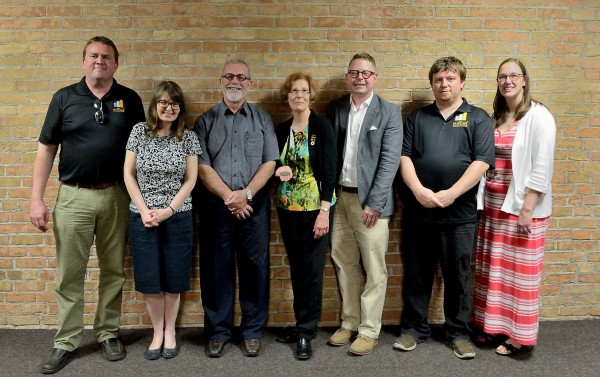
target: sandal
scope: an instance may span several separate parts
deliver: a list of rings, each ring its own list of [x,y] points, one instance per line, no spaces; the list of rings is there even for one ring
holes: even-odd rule
[[[507,340],[503,342],[498,346],[495,351],[498,355],[507,356],[514,356],[525,353],[531,350],[532,347],[528,346],[520,345],[522,346],[518,347],[510,343]],[[500,351],[499,347],[504,347],[505,351]]]

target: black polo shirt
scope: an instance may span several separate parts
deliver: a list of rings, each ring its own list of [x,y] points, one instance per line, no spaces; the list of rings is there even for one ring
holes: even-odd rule
[[[448,119],[444,119],[434,103],[413,112],[407,119],[402,151],[402,156],[410,157],[415,167],[416,173],[423,186],[435,192],[447,189],[459,180],[473,161],[482,161],[493,167],[495,157],[493,127],[492,120],[485,110],[471,105],[463,98],[463,103]],[[476,221],[476,196],[478,185],[474,187],[456,199],[454,203],[446,208],[426,208],[420,205],[410,190],[406,188],[406,213],[413,219],[420,222],[458,224]]]
[[[59,179],[64,182],[77,182],[90,184],[108,182],[119,182],[123,180],[123,169],[126,145],[130,132],[136,123],[145,121],[144,108],[140,97],[136,92],[119,84],[114,80],[109,92],[101,99],[104,116],[103,125],[96,122],[94,114],[97,110],[94,106],[95,97],[87,86],[84,76],[80,82],[61,89],[52,97],[39,139],[44,144],[60,145]]]

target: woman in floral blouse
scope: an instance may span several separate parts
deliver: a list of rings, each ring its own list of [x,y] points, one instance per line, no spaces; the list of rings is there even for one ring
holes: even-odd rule
[[[202,152],[196,134],[185,126],[185,104],[181,88],[173,81],[163,81],[159,85],[149,105],[147,122],[135,125],[128,140],[124,171],[125,183],[131,198],[129,228],[136,290],[144,294],[154,331],[152,342],[143,356],[150,360],[175,357],[178,352],[175,336],[175,325],[180,303],[180,293],[189,290],[193,242],[193,225],[191,193],[196,181],[198,168],[197,156]]]
[[[333,220],[334,193],[336,173],[336,146],[333,128],[329,120],[311,111],[309,105],[316,95],[312,79],[309,75],[302,73],[294,73],[287,78],[281,89],[282,99],[287,101],[294,117],[276,126],[276,132],[281,153],[280,163],[274,175],[280,180],[276,198],[276,203],[282,236],[288,255],[294,299],[293,303],[296,320],[296,325],[294,330],[281,336],[276,340],[283,343],[297,343],[296,357],[301,360],[308,360],[312,355],[310,340],[316,337],[321,311],[323,271],[326,251],[329,244],[329,233]]]

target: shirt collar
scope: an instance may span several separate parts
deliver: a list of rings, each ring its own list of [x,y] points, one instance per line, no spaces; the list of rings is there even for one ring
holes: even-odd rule
[[[245,116],[249,113],[249,109],[247,100],[244,100],[244,102],[240,109],[236,112],[242,115]],[[223,114],[233,114],[233,113],[226,104],[223,99],[220,103],[222,107]]]
[[[370,96],[360,105],[359,109],[366,108],[368,108],[374,96],[374,95],[373,91]],[[355,110],[354,109],[354,105],[352,99],[352,94],[350,94],[349,98],[351,109]]]

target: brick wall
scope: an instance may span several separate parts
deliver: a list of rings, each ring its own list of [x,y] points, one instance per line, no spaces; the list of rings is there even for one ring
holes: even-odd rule
[[[121,0],[68,2],[57,0],[46,6],[42,1],[5,0],[0,7],[0,327],[53,327],[56,323],[55,285],[56,267],[53,233],[41,234],[29,222],[28,212],[32,169],[38,134],[53,92],[82,78],[81,55],[85,40],[95,35],[106,35],[115,41],[122,55],[116,77],[120,82],[137,90],[147,104],[154,87],[163,79],[174,79],[184,88],[191,110],[189,122],[220,99],[218,76],[225,60],[238,56],[249,61],[256,87],[249,97],[270,112],[276,122],[287,116],[286,106],[279,101],[277,89],[289,72],[305,69],[315,77],[322,93],[313,108],[322,113],[326,103],[344,92],[343,75],[353,53],[366,50],[377,58],[379,73],[378,94],[402,107],[404,115],[432,100],[426,72],[437,57],[455,55],[469,67],[465,93],[469,101],[490,111],[495,89],[494,79],[498,63],[508,57],[520,57],[528,66],[535,96],[549,107],[557,120],[558,134],[554,182],[555,204],[547,240],[541,300],[542,320],[566,320],[600,317],[599,192],[600,146],[600,3],[596,0],[442,0],[314,0],[309,3],[282,0],[141,2]],[[271,241],[271,292],[270,325],[277,326],[293,322],[289,273],[276,219],[273,215]],[[388,257],[390,278],[384,316],[385,324],[397,324],[401,313],[402,269],[399,253],[400,213],[393,217]],[[123,326],[149,325],[142,296],[135,292],[130,278],[124,287]],[[322,325],[336,325],[339,318],[339,297],[334,271],[328,263],[325,280]],[[202,322],[197,266],[193,272],[193,289],[182,299],[181,326],[199,326]],[[98,269],[93,251],[86,286],[86,324],[91,324],[95,306]],[[433,320],[439,321],[442,301],[439,275],[431,307]],[[52,209],[57,191],[56,168],[46,192],[47,202]],[[131,278],[130,260],[127,274]]]

